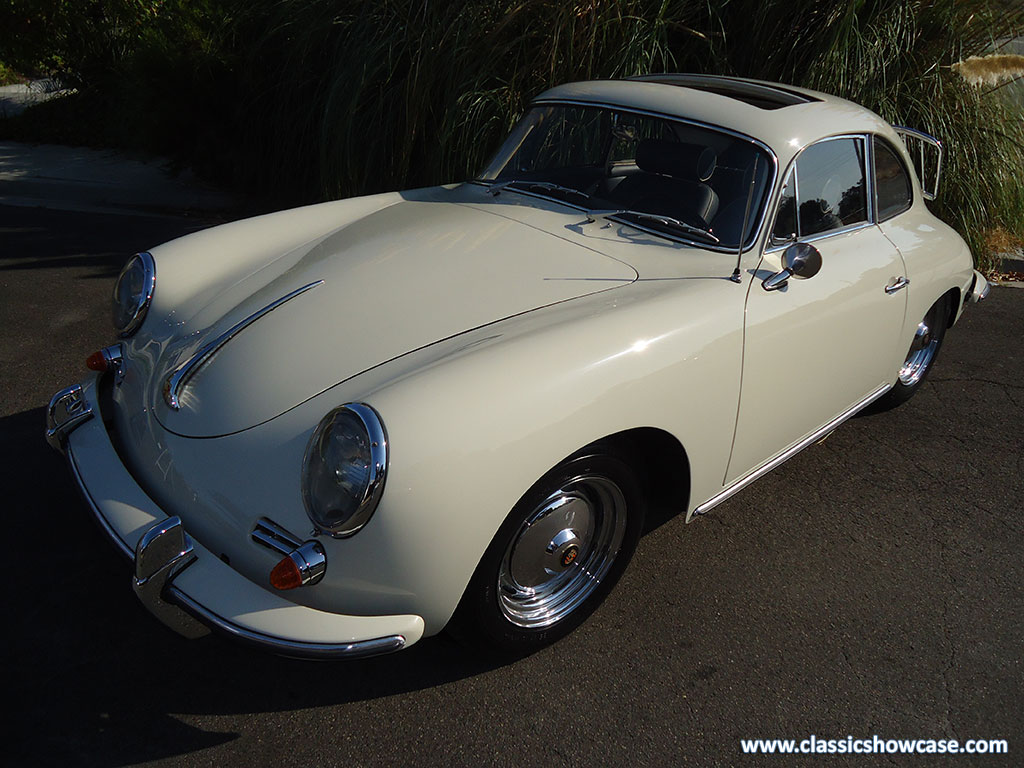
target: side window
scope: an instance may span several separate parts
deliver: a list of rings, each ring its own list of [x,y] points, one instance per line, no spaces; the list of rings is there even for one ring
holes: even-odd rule
[[[879,222],[891,218],[911,208],[913,197],[911,184],[906,168],[896,152],[886,140],[874,136],[873,142],[876,200]]]
[[[827,139],[806,149],[797,159],[799,233],[801,237],[822,233],[867,221],[867,204],[865,178],[864,141],[858,138]]]

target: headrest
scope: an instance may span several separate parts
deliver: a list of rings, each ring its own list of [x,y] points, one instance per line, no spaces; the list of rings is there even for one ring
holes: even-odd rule
[[[674,142],[661,139],[647,139],[639,142],[636,152],[636,164],[643,171],[704,182],[710,179],[716,167],[718,154],[711,148],[693,144]]]

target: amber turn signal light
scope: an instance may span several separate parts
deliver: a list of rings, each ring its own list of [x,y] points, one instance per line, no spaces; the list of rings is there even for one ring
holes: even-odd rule
[[[95,352],[86,359],[86,366],[88,369],[100,372],[107,372],[109,365],[108,359],[103,350],[100,350]]]
[[[291,555],[287,555],[272,569],[269,579],[272,586],[279,590],[287,590],[296,588],[302,586],[303,582],[302,575],[298,566]]]

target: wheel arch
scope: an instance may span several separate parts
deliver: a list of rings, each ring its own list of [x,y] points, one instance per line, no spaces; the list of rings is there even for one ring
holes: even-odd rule
[[[962,305],[962,295],[959,287],[952,287],[937,300],[949,300],[947,305],[948,313],[946,320],[947,324],[947,328],[952,327],[956,322],[959,316]]]
[[[675,512],[687,510],[690,500],[690,462],[685,448],[676,436],[661,428],[647,426],[628,429],[604,437],[592,442],[572,455],[577,455],[596,450],[611,452],[630,466],[636,475],[650,505],[666,506]]]

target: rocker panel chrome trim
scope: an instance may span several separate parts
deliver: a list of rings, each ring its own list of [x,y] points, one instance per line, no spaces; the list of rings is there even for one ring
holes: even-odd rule
[[[891,388],[893,384],[885,384],[807,437],[741,478],[693,510],[692,515],[703,515],[762,476],[783,463],[810,445],[820,440],[858,412],[866,407],[883,395]]]

